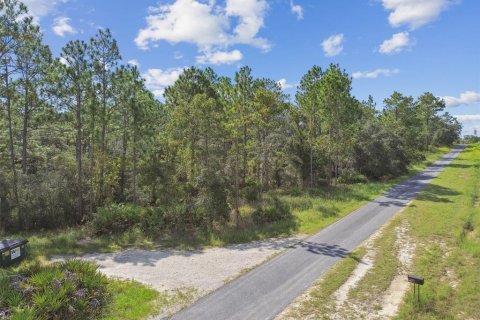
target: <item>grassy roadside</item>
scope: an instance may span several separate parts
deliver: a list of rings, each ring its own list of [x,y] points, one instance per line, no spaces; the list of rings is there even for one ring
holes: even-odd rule
[[[135,281],[110,280],[109,288],[112,293],[112,301],[107,307],[103,315],[100,320],[115,320],[119,319],[134,320],[141,320],[153,315],[156,315],[162,312],[167,313],[166,311],[171,308],[180,308],[190,303],[194,298],[196,292],[186,291],[178,291],[171,293],[157,291]]]
[[[378,311],[381,307],[378,303],[399,270],[398,249],[395,245],[395,229],[405,222],[409,225],[408,235],[416,244],[415,255],[412,262],[411,272],[424,277],[426,282],[422,289],[422,299],[420,304],[409,289],[406,294],[398,312],[397,319],[478,319],[478,303],[480,299],[480,278],[478,272],[480,265],[480,144],[470,146],[428,186],[419,195],[402,213],[391,220],[374,243],[376,258],[373,267],[348,294],[348,300],[362,306],[369,306],[370,311]],[[335,265],[329,273],[308,290],[310,298],[290,307],[286,318],[294,318],[311,316],[321,319],[326,318],[335,313],[333,293],[346,281],[358,264],[357,260],[345,259]],[[348,306],[341,316],[354,318],[353,313],[358,317],[358,310]]]
[[[413,272],[425,277],[426,282],[422,289],[422,299],[419,304],[411,292],[407,294],[398,314],[398,319],[478,319],[478,309],[480,298],[480,208],[479,204],[480,194],[480,143],[468,147],[421,195],[415,203],[415,207],[407,211],[407,216],[412,226],[411,234],[417,241],[417,251],[413,266]]]

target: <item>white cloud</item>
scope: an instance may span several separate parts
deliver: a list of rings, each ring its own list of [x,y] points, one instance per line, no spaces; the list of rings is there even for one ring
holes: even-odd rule
[[[223,51],[209,52],[205,52],[201,55],[197,57],[197,63],[202,64],[222,65],[223,64],[231,64],[235,62],[240,61],[243,57],[242,53],[238,50],[231,51]]]
[[[328,57],[332,57],[338,55],[343,49],[342,43],[344,38],[343,34],[335,34],[337,35],[333,35],[326,39],[322,42],[322,46],[325,54]]]
[[[410,40],[408,32],[401,32],[393,35],[392,38],[386,40],[381,44],[379,48],[379,52],[383,54],[393,54],[398,53],[404,50],[404,48],[409,47],[413,45],[413,41]]]
[[[139,67],[140,65],[140,64],[137,59],[132,59],[128,61],[127,64],[130,64],[128,65]]]
[[[146,17],[147,27],[139,31],[135,41],[136,45],[142,49],[146,49],[150,43],[163,40],[173,43],[184,42],[194,43],[200,47],[207,47],[221,43],[227,40],[228,37],[224,30],[228,27],[228,20],[226,16],[222,15],[217,15],[213,12],[215,9],[213,4],[198,2],[194,0],[178,0],[170,5],[162,5],[157,8],[150,8],[151,15]]]
[[[29,14],[34,17],[34,20],[38,23],[40,18],[49,14],[54,11],[55,7],[60,3],[64,3],[68,1],[69,0],[22,0],[22,1],[28,8]]]
[[[67,17],[63,16],[54,19],[54,22],[52,28],[53,32],[57,35],[63,37],[67,34],[75,34],[77,33],[76,29],[71,26],[70,23],[71,19]]]
[[[448,8],[452,1],[448,0],[382,0],[383,6],[386,10],[390,12],[388,19],[390,24],[394,27],[398,27],[404,25],[408,25],[412,30],[422,26],[436,19],[442,11]]]
[[[135,40],[136,45],[142,49],[147,49],[160,41],[166,41],[173,44],[184,42],[191,43],[197,46],[199,52],[206,55],[216,52],[225,52],[228,47],[237,44],[244,44],[253,46],[265,51],[270,50],[271,46],[267,40],[258,36],[258,32],[264,25],[264,18],[268,5],[266,0],[226,0],[224,6],[216,5],[215,1],[185,0],[175,0],[173,3],[150,8],[149,14],[146,18],[147,26],[139,31]]]
[[[303,18],[303,9],[300,5],[296,4],[294,4],[293,0],[290,1],[291,12],[296,15],[296,16],[298,20],[302,20]]]
[[[456,117],[459,122],[471,122],[480,121],[480,114],[474,114],[470,115],[454,115],[454,117]]]
[[[284,78],[283,78],[276,82],[280,85],[280,86],[282,90],[284,90],[289,89],[294,87],[295,86],[286,82],[288,81]]]
[[[264,24],[264,17],[269,4],[264,0],[226,0],[226,7],[225,9],[227,17],[239,18],[239,22],[234,31],[234,35],[230,42],[232,44],[238,43],[251,45],[259,48],[264,51],[268,51],[272,48],[266,39],[257,37],[257,34]]]
[[[401,71],[398,69],[375,69],[377,70],[370,71],[366,71],[362,72],[363,71],[354,72],[351,76],[355,79],[366,78],[376,78],[382,75],[383,76],[388,77],[395,74],[397,74]]]
[[[206,3],[195,0],[176,0],[172,5],[162,5],[157,8],[151,8],[151,15],[147,16],[147,27],[139,31],[135,41],[138,47],[145,49],[153,42],[164,40],[172,43],[187,42],[195,44],[202,50],[217,46],[226,46],[236,44],[246,44],[255,46],[268,51],[270,46],[267,40],[256,36],[263,24],[265,12],[268,6],[266,0],[227,0],[225,7],[216,6],[214,0]],[[235,18],[238,22],[232,31],[230,18]]]
[[[145,79],[145,83],[148,89],[151,90],[156,97],[161,97],[163,94],[166,87],[173,85],[178,78],[183,72],[184,68],[171,68],[166,70],[158,69],[151,69],[147,70],[147,72],[143,74],[143,78]]]
[[[454,107],[462,105],[468,105],[476,103],[480,103],[480,93],[479,93],[472,91],[467,91],[463,93],[461,93],[459,97],[448,96],[440,97],[443,98],[445,102],[447,107]]]

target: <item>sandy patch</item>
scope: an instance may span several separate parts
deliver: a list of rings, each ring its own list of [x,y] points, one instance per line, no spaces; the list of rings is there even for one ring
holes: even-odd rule
[[[173,291],[187,288],[196,290],[201,293],[205,293],[214,290],[223,285],[226,280],[232,279],[241,274],[242,270],[251,268],[263,262],[271,256],[280,252],[300,240],[296,237],[280,239],[272,239],[243,244],[239,244],[216,248],[209,248],[201,250],[175,250],[171,249],[157,250],[151,250],[129,249],[125,251],[116,253],[85,254],[77,258],[93,261],[99,265],[99,270],[106,275],[127,279],[133,279],[151,286],[160,291]],[[61,260],[73,257],[61,256],[52,260]]]
[[[356,287],[358,283],[367,273],[373,266],[375,260],[376,252],[374,248],[374,243],[376,239],[380,236],[384,229],[383,227],[378,230],[365,241],[363,245],[367,251],[366,253],[345,283],[334,292],[335,303],[337,311],[340,311],[347,300],[350,290]]]
[[[398,257],[400,264],[400,268],[383,297],[382,308],[378,315],[388,318],[393,317],[397,313],[399,305],[401,304],[405,292],[409,289],[410,285],[406,280],[408,274],[408,270],[411,266],[415,251],[416,246],[412,239],[408,235],[408,231],[409,227],[408,223],[405,219],[402,224],[395,229],[397,239],[395,244],[398,250]]]
[[[459,282],[458,277],[454,271],[449,269],[444,269],[441,279],[441,281],[444,281],[449,283],[450,287],[454,288],[455,290],[458,286]]]
[[[365,257],[361,260],[356,268],[352,273],[352,274],[347,280],[334,294],[336,306],[337,310],[341,308],[347,299],[348,298],[348,294],[352,288],[356,287],[358,283],[367,273],[373,266],[375,251],[372,250],[367,253]]]

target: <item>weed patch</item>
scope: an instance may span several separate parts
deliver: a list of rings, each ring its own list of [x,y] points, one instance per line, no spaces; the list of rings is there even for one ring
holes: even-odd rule
[[[0,277],[0,311],[8,317],[15,319],[90,319],[99,317],[111,297],[107,289],[108,279],[99,273],[96,266],[88,262],[76,260],[72,260],[61,263],[56,263],[48,265],[41,265],[37,263],[25,264],[19,268],[17,273],[4,272]]]

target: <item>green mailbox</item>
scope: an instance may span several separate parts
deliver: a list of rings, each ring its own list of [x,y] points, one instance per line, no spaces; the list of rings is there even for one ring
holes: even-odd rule
[[[0,267],[6,268],[14,264],[19,262],[25,258],[27,250],[27,246],[28,240],[0,240]]]

